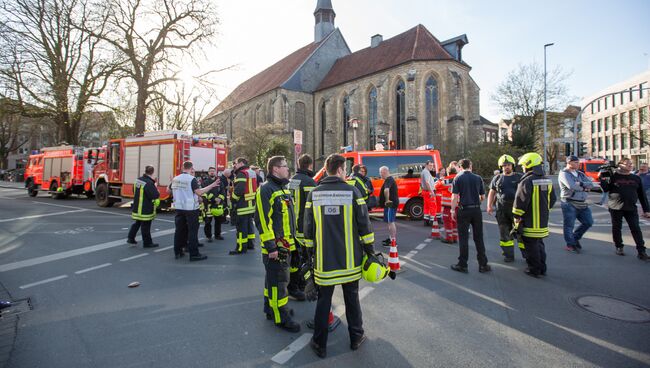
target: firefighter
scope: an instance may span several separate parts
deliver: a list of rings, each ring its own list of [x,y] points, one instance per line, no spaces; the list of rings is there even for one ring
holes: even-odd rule
[[[143,176],[137,179],[134,185],[134,197],[132,207],[132,212],[131,217],[135,221],[130,228],[127,239],[127,243],[137,245],[135,238],[139,229],[141,229],[144,248],[151,248],[158,247],[158,244],[153,243],[150,230],[152,222],[156,214],[156,209],[160,203],[159,199],[160,195],[153,178],[154,170],[154,166],[146,166]]]
[[[295,333],[300,331],[300,325],[291,319],[292,312],[288,307],[288,285],[290,276],[291,248],[295,248],[295,217],[291,192],[284,187],[289,183],[289,171],[286,159],[282,156],[274,156],[269,159],[267,165],[268,179],[256,193],[257,212],[255,217],[260,233],[262,257],[265,268],[264,309],[267,319],[274,321],[277,327]]]
[[[305,242],[310,254],[314,256],[312,264],[315,284],[318,288],[318,299],[315,314],[315,330],[310,346],[320,358],[326,357],[326,349],[328,334],[328,319],[331,306],[331,301],[335,285],[342,285],[350,340],[350,348],[355,351],[366,339],[364,334],[358,288],[359,280],[362,276],[362,262],[364,254],[373,254],[374,235],[372,231],[365,201],[359,191],[345,182],[346,160],[342,155],[332,154],[327,158],[325,163],[328,174],[309,195],[306,203],[304,227]]]
[[[546,274],[546,254],[543,239],[549,235],[548,221],[550,209],[555,203],[556,197],[551,180],[546,177],[542,165],[542,159],[539,154],[532,152],[520,156],[518,164],[523,168],[525,172],[518,185],[512,211],[514,216],[515,227],[525,246],[526,252],[526,259],[528,266],[524,272],[528,275],[536,278]]]
[[[363,199],[367,204],[371,192],[366,183],[366,178],[361,173],[361,169],[362,165],[358,164],[352,167],[352,173],[346,181],[349,185],[355,186],[361,194]]]
[[[423,217],[425,226],[431,226],[432,221],[436,220],[436,214],[435,210],[436,204],[436,200],[434,188],[434,179],[431,173],[434,168],[434,164],[433,161],[427,161],[420,175],[420,189],[423,200]]]
[[[291,178],[289,185],[294,201],[294,213],[296,233],[295,234],[296,242],[295,246],[296,250],[292,250],[291,257],[292,262],[290,270],[289,296],[299,301],[305,301],[304,288],[304,283],[300,276],[299,270],[304,256],[304,243],[303,224],[306,199],[309,193],[316,187],[316,183],[313,178],[314,174],[313,169],[313,160],[310,155],[304,154],[298,158],[298,168],[297,173]]]
[[[211,190],[203,195],[206,203],[207,214],[205,221],[204,232],[208,242],[212,243],[212,221],[214,221],[214,238],[218,240],[225,240],[221,235],[221,223],[225,220],[225,216],[214,217],[212,214],[213,209],[219,206],[223,207],[225,202],[226,186],[216,175],[216,168],[210,167],[208,171],[208,177],[202,180],[203,187],[211,184],[216,181],[220,183]]]
[[[523,174],[513,171],[516,163],[515,160],[511,155],[504,154],[498,159],[498,164],[502,171],[492,179],[488,195],[487,212],[492,216],[496,206],[496,218],[498,225],[500,236],[500,245],[505,262],[514,262],[514,248],[515,240],[512,231],[514,224],[512,209],[518,184]],[[525,258],[525,250],[523,242],[518,244],[522,253],[522,257]]]
[[[457,174],[456,161],[452,161],[447,168],[448,175],[444,177],[435,184],[435,189],[436,193],[440,193],[441,197],[442,214],[444,235],[441,241],[445,243],[453,243],[457,242],[456,220],[451,216],[452,194],[452,183]]]
[[[255,193],[257,189],[257,176],[254,171],[249,168],[247,159],[240,157],[235,160],[234,166],[235,172],[234,188],[231,197],[233,204],[233,208],[236,212],[237,240],[237,246],[235,250],[229,252],[230,255],[236,255],[245,253],[249,249],[253,249],[253,242],[255,235],[251,220],[255,211]]]

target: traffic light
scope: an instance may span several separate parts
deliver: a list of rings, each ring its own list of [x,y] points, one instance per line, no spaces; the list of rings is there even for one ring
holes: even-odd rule
[[[587,154],[587,143],[585,142],[578,142],[579,145],[578,154],[579,157],[585,157]]]
[[[389,143],[389,148],[390,150],[394,150],[398,149],[396,147],[396,141],[394,140],[390,140]]]
[[[572,154],[571,149],[571,144],[569,143],[565,143],[565,156],[567,156],[567,157],[571,155]]]

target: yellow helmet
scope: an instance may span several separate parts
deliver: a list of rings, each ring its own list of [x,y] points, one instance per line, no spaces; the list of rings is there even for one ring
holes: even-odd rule
[[[384,279],[389,274],[390,270],[386,265],[386,264],[381,253],[376,253],[378,254],[367,256],[369,255],[365,254],[364,255],[362,263],[362,275],[365,280],[372,283],[378,282]]]
[[[542,158],[538,153],[534,152],[530,152],[520,156],[518,164],[521,166],[526,169],[529,169],[536,166],[541,165],[543,161]]]
[[[513,167],[516,163],[515,159],[512,156],[505,154],[498,159],[498,167],[502,167],[505,163],[509,163],[513,165]]]
[[[224,211],[224,209],[222,205],[220,205],[218,206],[213,208],[212,207],[210,211],[212,216],[217,217],[219,217],[223,215]]]

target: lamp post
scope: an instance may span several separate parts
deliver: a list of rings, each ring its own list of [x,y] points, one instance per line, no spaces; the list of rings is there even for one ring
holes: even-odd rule
[[[350,127],[353,129],[353,151],[356,151],[357,141],[357,132],[359,120],[357,118],[353,118],[349,120]]]
[[[543,142],[543,152],[544,168],[548,173],[549,165],[547,158],[547,62],[546,51],[547,47],[553,46],[555,43],[549,43],[544,45],[544,99],[543,122],[543,135],[544,133]]]

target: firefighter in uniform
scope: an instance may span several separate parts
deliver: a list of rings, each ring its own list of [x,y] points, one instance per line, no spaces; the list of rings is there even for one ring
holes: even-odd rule
[[[291,179],[288,187],[291,191],[294,202],[294,218],[297,220],[295,225],[296,231],[295,235],[296,241],[296,250],[292,251],[291,256],[292,263],[290,270],[289,296],[300,301],[305,301],[304,288],[304,282],[300,276],[300,268],[302,261],[305,257],[303,226],[305,205],[308,194],[316,187],[316,183],[313,178],[314,174],[312,170],[313,166],[313,160],[310,155],[304,154],[298,158],[298,168],[297,172]]]
[[[146,166],[144,175],[137,179],[134,185],[134,197],[132,207],[132,211],[131,218],[136,221],[132,225],[128,234],[127,243],[132,244],[137,244],[135,237],[139,229],[141,229],[144,248],[151,248],[159,246],[152,241],[150,229],[151,229],[151,224],[156,214],[156,208],[160,205],[159,192],[156,186],[155,182],[151,176],[154,174],[154,166]]]
[[[251,220],[255,212],[255,195],[257,188],[257,176],[254,171],[249,168],[247,160],[241,157],[235,160],[235,173],[234,188],[231,197],[233,203],[233,207],[236,212],[237,246],[235,250],[229,252],[230,255],[236,255],[246,253],[247,249],[253,249],[253,242],[255,238],[255,234]]]
[[[273,320],[278,327],[293,333],[300,331],[300,325],[291,319],[292,312],[288,307],[288,287],[290,275],[291,253],[291,248],[295,248],[295,224],[293,203],[290,190],[284,188],[289,182],[289,171],[286,159],[282,156],[275,156],[270,158],[267,165],[268,179],[256,193],[256,203],[257,209],[255,217],[260,233],[262,257],[265,268],[264,309],[268,320]]]
[[[434,168],[434,164],[433,161],[427,161],[420,175],[420,190],[423,200],[423,217],[425,226],[431,226],[432,221],[436,220],[436,199],[434,187],[434,179],[431,173]]]
[[[548,221],[550,209],[555,203],[556,199],[551,180],[546,177],[542,165],[542,159],[539,154],[532,152],[520,156],[518,164],[524,169],[525,173],[518,185],[512,211],[514,216],[515,228],[525,246],[526,252],[526,259],[528,266],[525,271],[528,276],[537,277],[546,274],[546,254],[543,239],[549,235]]]
[[[342,285],[350,338],[350,348],[355,351],[366,339],[362,325],[362,319],[359,298],[359,280],[362,276],[362,261],[364,253],[373,254],[374,235],[372,231],[365,201],[359,191],[345,182],[346,162],[344,157],[334,153],[328,157],[325,164],[328,174],[312,192],[308,197],[306,205],[304,226],[305,244],[313,258],[313,280],[318,288],[318,299],[315,315],[315,330],[310,346],[320,358],[326,357],[326,349],[328,334],[328,318],[331,306],[331,300],[335,285]]]
[[[523,174],[514,172],[514,168],[516,163],[512,156],[505,154],[498,159],[498,165],[502,169],[502,173],[494,177],[490,184],[490,190],[488,194],[487,212],[492,215],[496,206],[496,218],[498,225],[500,236],[500,245],[505,262],[514,262],[514,249],[515,239],[512,233],[514,223],[514,219],[512,211],[513,204],[518,184]],[[523,242],[518,244],[524,258],[525,258],[525,250]]]
[[[205,219],[204,233],[208,242],[212,242],[212,221],[214,221],[214,238],[218,240],[225,240],[221,235],[221,225],[225,219],[225,215],[217,216],[213,216],[214,209],[219,208],[223,209],[225,203],[226,189],[226,183],[222,182],[220,178],[216,176],[216,168],[210,167],[208,171],[208,176],[202,180],[202,184],[204,187],[218,180],[219,184],[211,190],[203,195],[206,206],[206,211],[207,215]]]
[[[447,170],[449,174],[435,184],[435,191],[441,195],[442,215],[443,222],[444,236],[441,241],[445,243],[455,243],[457,239],[456,221],[451,217],[452,193],[452,183],[457,174],[457,170],[454,162],[451,162]]]

